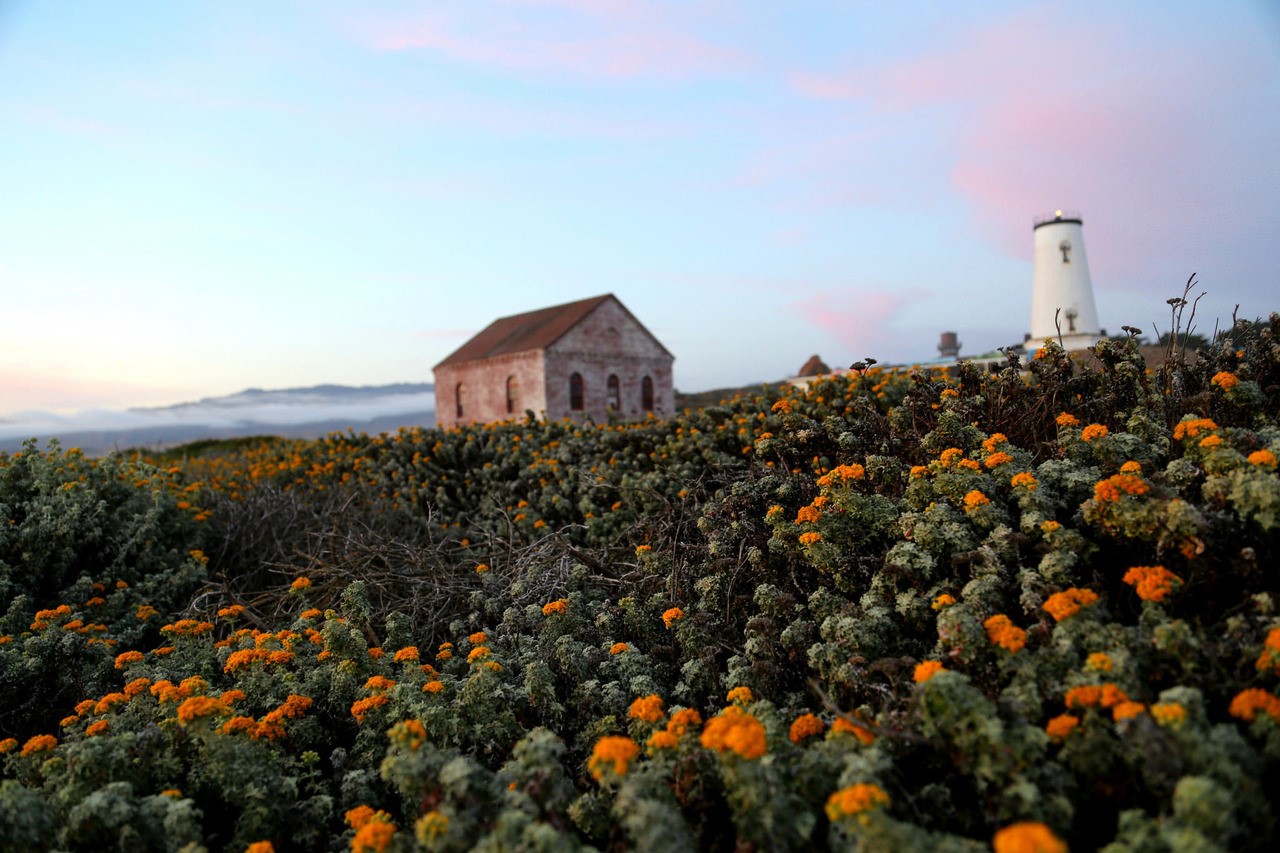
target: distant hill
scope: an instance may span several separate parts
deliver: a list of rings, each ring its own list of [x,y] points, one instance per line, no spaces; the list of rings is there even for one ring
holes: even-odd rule
[[[402,426],[434,426],[434,385],[426,383],[399,383],[380,386],[317,385],[311,387],[267,390],[252,388],[234,394],[161,407],[87,411],[68,416],[44,412],[24,412],[0,424],[0,451],[16,451],[32,436],[43,442],[56,437],[64,447],[76,446],[92,456],[120,449],[143,446],[155,450],[205,438],[230,438],[253,435],[275,435],[294,438],[312,438],[350,429],[359,432],[391,432]]]

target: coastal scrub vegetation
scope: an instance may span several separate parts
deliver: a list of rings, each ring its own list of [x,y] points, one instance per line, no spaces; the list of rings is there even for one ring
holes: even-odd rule
[[[847,850],[1146,851],[1267,850],[1280,846],[1280,619],[1276,567],[1280,562],[1280,314],[1268,321],[1148,371],[1133,338],[1100,342],[1087,368],[1051,343],[1024,369],[866,370],[821,378],[805,389],[766,389],[664,420],[600,425],[526,419],[484,426],[209,446],[198,452],[89,458],[51,443],[0,459],[0,846],[8,850]]]

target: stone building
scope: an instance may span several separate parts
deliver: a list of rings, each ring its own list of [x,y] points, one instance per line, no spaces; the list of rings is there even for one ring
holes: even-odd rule
[[[570,417],[605,422],[611,418],[636,419],[649,415],[668,416],[673,412],[672,354],[610,293],[602,296],[497,319],[434,367],[437,426],[444,428],[469,423],[481,423],[520,418],[529,410],[551,421]]]

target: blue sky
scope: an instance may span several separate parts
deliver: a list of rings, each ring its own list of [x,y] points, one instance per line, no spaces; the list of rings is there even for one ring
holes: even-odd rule
[[[691,391],[779,379],[817,352],[836,367],[867,355],[889,362],[933,358],[939,331],[957,330],[968,354],[1020,341],[1029,324],[1032,218],[1059,208],[1080,211],[1102,324],[1166,324],[1165,302],[1194,271],[1202,283],[1201,321],[1280,310],[1275,271],[1280,215],[1280,14],[1275,3],[797,2],[566,0],[460,0],[456,2],[0,2],[0,297],[0,414],[166,404],[255,387],[431,381],[431,367],[495,317],[612,291],[676,354],[676,387]]]

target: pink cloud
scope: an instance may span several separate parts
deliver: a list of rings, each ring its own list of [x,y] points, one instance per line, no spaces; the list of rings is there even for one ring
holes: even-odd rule
[[[893,324],[908,306],[928,296],[928,292],[919,288],[909,288],[904,290],[888,291],[824,290],[790,304],[789,309],[806,321],[828,333],[858,357],[868,356],[879,357],[897,348],[898,343]]]
[[[741,51],[718,46],[665,21],[656,10],[635,4],[575,2],[571,0],[532,2],[526,0],[512,4],[533,11],[496,14],[471,5],[462,14],[437,11],[417,14],[412,20],[385,20],[361,24],[367,43],[376,50],[395,52],[413,50],[432,51],[458,61],[524,72],[542,72],[602,79],[679,78],[732,71],[747,63]]]
[[[88,379],[55,375],[34,371],[17,372],[10,370],[0,375],[0,414],[34,410],[47,410],[67,412],[97,407],[169,402],[182,393],[178,388],[154,386],[115,380]]]
[[[1045,6],[1025,10],[998,24],[958,35],[939,48],[896,62],[854,65],[836,72],[792,74],[792,89],[812,99],[842,103],[863,122],[896,127],[904,145],[918,141],[904,130],[923,129],[949,186],[971,205],[974,232],[1017,258],[1030,258],[1032,217],[1062,207],[1083,212],[1094,284],[1170,295],[1191,272],[1210,264],[1220,281],[1260,273],[1231,246],[1257,245],[1280,227],[1273,195],[1280,189],[1280,168],[1273,153],[1280,129],[1276,55],[1262,55],[1260,48],[1207,41],[1184,43],[1166,33],[1153,40],[1135,29],[1145,22],[1116,18],[1079,25],[1064,12]],[[878,186],[858,175],[857,187]]]

